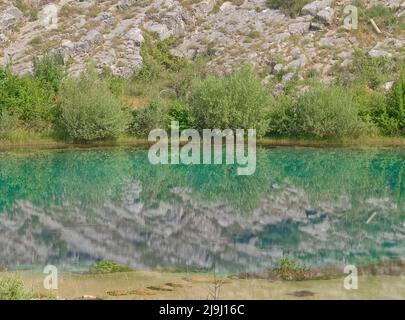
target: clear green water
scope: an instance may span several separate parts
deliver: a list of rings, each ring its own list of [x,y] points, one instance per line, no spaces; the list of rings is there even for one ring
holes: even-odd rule
[[[257,170],[253,176],[236,176],[236,167],[199,165],[193,166],[176,165],[150,166],[146,150],[121,148],[117,149],[67,151],[0,152],[0,264],[12,267],[52,264],[69,267],[90,265],[99,260],[110,260],[140,268],[171,267],[211,269],[215,267],[224,272],[250,271],[275,266],[282,256],[292,257],[313,267],[340,266],[350,263],[362,265],[384,261],[405,259],[405,149],[330,149],[290,148],[258,149]]]

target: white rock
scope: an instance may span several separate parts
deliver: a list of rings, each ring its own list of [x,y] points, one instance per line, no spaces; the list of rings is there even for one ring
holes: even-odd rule
[[[334,9],[330,8],[325,8],[317,13],[316,16],[317,19],[326,25],[330,25],[333,21],[335,12]]]
[[[369,56],[375,58],[382,57],[387,58],[391,58],[392,56],[392,54],[383,50],[371,49],[368,53]]]
[[[304,14],[309,14],[313,16],[314,16],[320,11],[330,6],[331,6],[331,0],[316,0],[318,1],[314,1],[304,6],[301,11],[301,14],[306,15]]]

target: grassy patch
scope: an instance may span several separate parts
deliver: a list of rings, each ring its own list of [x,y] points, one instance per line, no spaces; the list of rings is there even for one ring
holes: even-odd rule
[[[32,293],[25,290],[24,286],[23,281],[17,278],[13,277],[5,277],[7,278],[0,279],[0,300],[27,300],[32,299],[33,295]]]
[[[300,263],[293,260],[287,257],[283,257],[280,261],[276,271],[278,275],[282,280],[293,281],[298,281],[306,279],[306,274],[308,273],[309,269],[305,266]]]
[[[305,5],[311,2],[311,0],[266,0],[266,5],[271,9],[278,9],[283,11],[293,17],[297,16]]]
[[[109,273],[128,272],[133,271],[133,269],[127,266],[121,265],[115,262],[111,261],[101,261],[96,264],[90,270],[91,273]]]

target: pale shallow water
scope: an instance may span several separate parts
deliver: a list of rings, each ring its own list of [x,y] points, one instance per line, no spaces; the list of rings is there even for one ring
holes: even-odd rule
[[[236,166],[153,166],[149,164],[146,150],[128,148],[85,150],[1,152],[0,157],[0,264],[9,268],[41,268],[50,263],[66,269],[85,269],[100,260],[110,260],[139,269],[154,269],[160,267],[210,271],[214,269],[224,274],[259,270],[276,266],[282,256],[288,256],[313,268],[341,267],[347,264],[365,265],[405,259],[405,149],[325,149],[284,147],[258,150],[256,173],[252,176],[236,176]]]

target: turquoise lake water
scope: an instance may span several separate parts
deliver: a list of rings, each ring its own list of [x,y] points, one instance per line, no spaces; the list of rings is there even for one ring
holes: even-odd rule
[[[236,167],[224,165],[167,165],[153,166],[148,163],[147,150],[131,148],[47,151],[17,151],[0,153],[0,265],[16,268],[53,264],[66,267],[87,266],[101,260],[111,260],[138,268],[170,267],[211,270],[214,266],[222,272],[237,272],[258,270],[276,265],[282,256],[291,257],[312,267],[341,266],[349,263],[362,265],[391,260],[405,260],[405,149],[350,149],[280,148],[258,149],[256,173],[252,176],[236,176]]]

